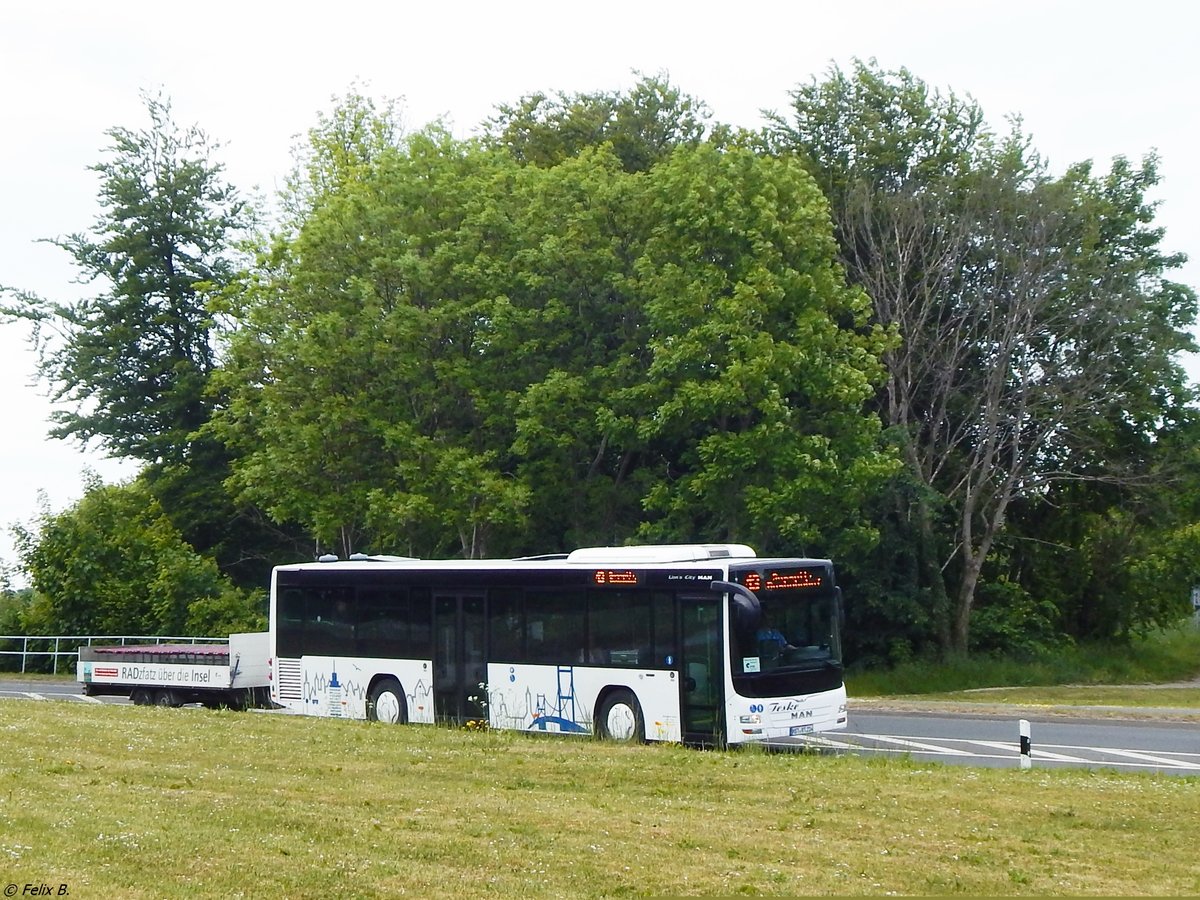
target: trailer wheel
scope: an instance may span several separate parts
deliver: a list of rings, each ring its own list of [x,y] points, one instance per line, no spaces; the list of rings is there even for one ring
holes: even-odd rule
[[[367,714],[369,720],[395,724],[403,724],[407,722],[407,701],[399,680],[389,677],[376,682],[370,693]]]
[[[136,705],[143,706],[153,705],[154,701],[154,694],[149,688],[139,687],[133,689],[130,695],[131,702]]]
[[[640,705],[632,692],[626,689],[618,689],[610,692],[604,696],[597,709],[596,719],[597,735],[603,739],[621,742],[642,743],[645,739],[644,720]]]
[[[182,705],[182,702],[173,689],[160,689],[154,693],[154,705],[165,707],[178,707]]]

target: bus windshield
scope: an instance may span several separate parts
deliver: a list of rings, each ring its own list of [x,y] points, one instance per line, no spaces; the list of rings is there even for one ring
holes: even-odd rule
[[[789,666],[803,666],[813,662],[823,663],[829,660],[840,660],[840,640],[836,610],[831,597],[789,596],[787,591],[783,596],[777,594],[761,604],[763,619],[755,635],[761,670],[766,671]]]
[[[840,603],[836,590],[816,590],[805,588],[757,591],[762,616],[754,630],[731,635],[732,669],[739,692],[745,692],[749,697],[821,691],[842,678],[842,662],[840,632]]]

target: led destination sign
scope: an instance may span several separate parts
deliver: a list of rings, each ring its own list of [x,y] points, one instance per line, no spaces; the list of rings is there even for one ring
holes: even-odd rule
[[[630,586],[639,584],[637,573],[631,570],[596,570],[593,575],[593,583],[599,585],[615,585]]]
[[[743,584],[752,591],[791,590],[804,590],[822,587],[824,573],[822,569],[803,568],[791,570],[771,571],[767,573],[765,579],[762,574],[755,572],[747,573],[743,579]]]

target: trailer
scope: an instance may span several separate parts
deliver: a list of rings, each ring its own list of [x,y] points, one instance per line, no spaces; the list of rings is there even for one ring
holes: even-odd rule
[[[233,708],[270,707],[271,663],[269,633],[232,634],[226,643],[192,644],[131,645],[79,648],[77,678],[86,696],[107,695],[129,696],[134,704],[178,707],[190,703],[199,703],[211,708]]]

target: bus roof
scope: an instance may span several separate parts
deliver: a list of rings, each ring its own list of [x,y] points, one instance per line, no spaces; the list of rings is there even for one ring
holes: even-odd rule
[[[278,566],[279,569],[293,570],[324,568],[334,565],[344,568],[371,568],[472,570],[481,569],[538,570],[553,565],[580,566],[613,565],[655,565],[756,559],[756,553],[751,547],[741,544],[675,544],[582,548],[565,555],[559,554],[513,559],[441,559],[431,560],[407,557],[354,555],[347,561],[326,555],[317,561]]]

